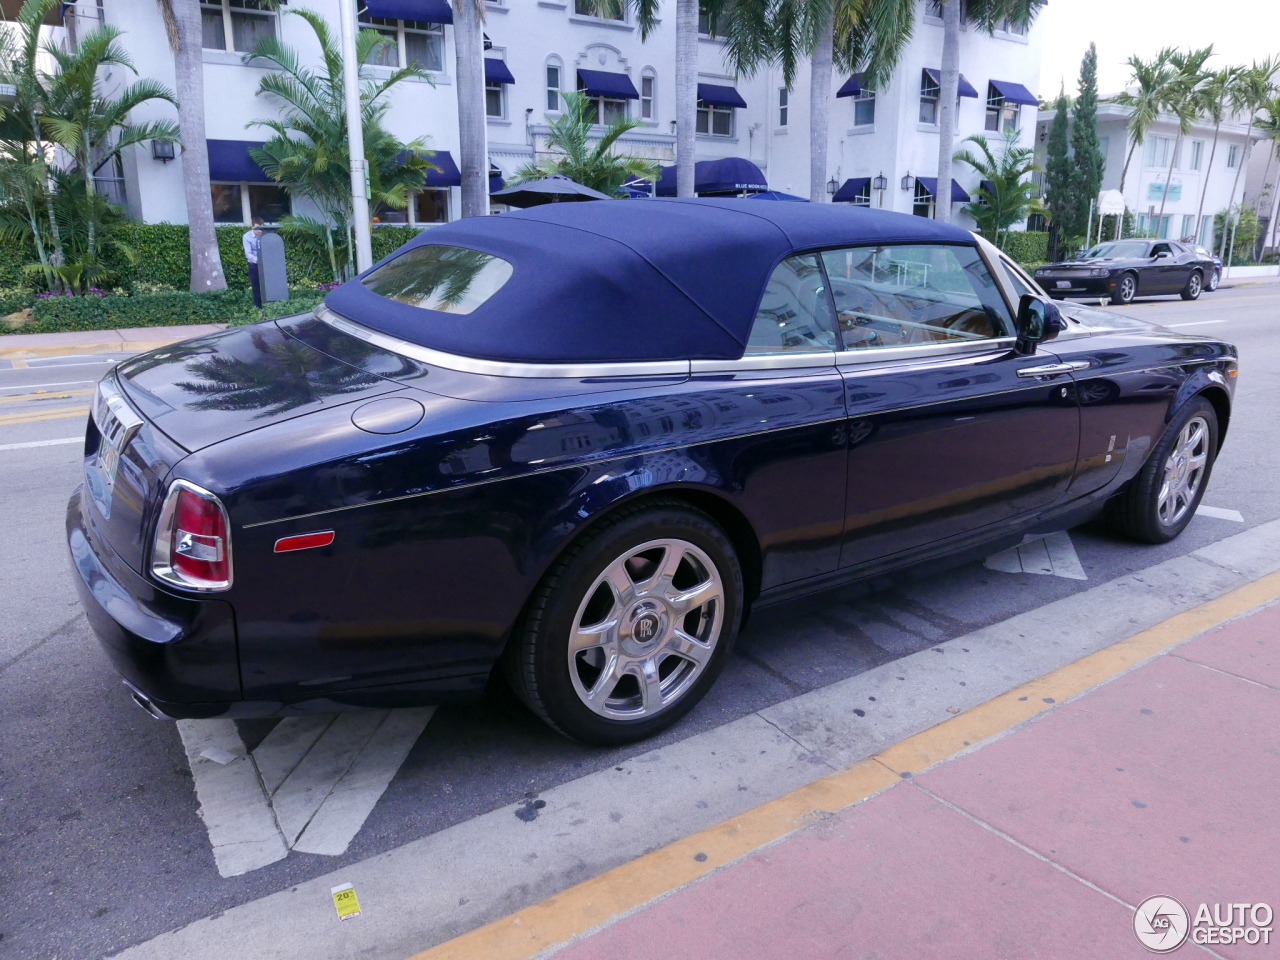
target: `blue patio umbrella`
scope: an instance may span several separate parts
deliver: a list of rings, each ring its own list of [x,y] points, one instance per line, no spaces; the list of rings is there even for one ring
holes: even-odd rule
[[[791,202],[810,202],[808,198],[803,197],[779,191],[770,190],[749,195],[746,199],[755,200],[765,200]]]
[[[698,161],[695,165],[695,192],[700,195],[753,193],[767,191],[769,186],[759,167],[750,161],[740,158],[730,157],[716,160]],[[656,191],[658,196],[676,196],[676,169],[673,165],[662,167]]]
[[[495,191],[489,195],[496,201],[515,207],[530,207],[553,202],[613,199],[608,195],[579,183],[563,175],[554,174],[548,177]]]

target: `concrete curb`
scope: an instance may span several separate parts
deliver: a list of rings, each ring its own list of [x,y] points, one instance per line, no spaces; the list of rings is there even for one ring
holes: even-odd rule
[[[698,735],[545,791],[539,817],[528,821],[515,815],[522,804],[507,806],[275,894],[233,908],[124,951],[120,960],[213,960],[241,954],[267,960],[365,958],[399,960],[518,911],[638,857],[709,828],[855,764],[999,696],[1280,570],[1280,521],[1272,521],[1189,554],[1072,595]],[[354,882],[367,909],[358,924],[337,924],[329,888]],[[1115,611],[1121,615],[1100,619],[1099,610]]]
[[[43,334],[14,334],[0,335],[0,359],[21,360],[73,355],[126,352],[132,353],[143,352],[209,333],[220,331],[226,328],[226,324],[194,324],[178,327],[136,328],[97,331]],[[145,331],[146,337],[137,336]]]

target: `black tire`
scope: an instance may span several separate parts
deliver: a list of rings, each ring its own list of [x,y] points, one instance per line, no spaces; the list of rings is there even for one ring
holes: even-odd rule
[[[1211,276],[1205,284],[1204,289],[1208,292],[1213,292],[1217,290],[1221,281],[1221,270],[1215,267]]]
[[[1131,303],[1137,294],[1138,286],[1138,279],[1135,273],[1125,273],[1119,278],[1116,288],[1111,294],[1109,299],[1110,305],[1125,305]]]
[[[1194,515],[1208,485],[1218,446],[1218,419],[1213,405],[1202,397],[1197,397],[1186,404],[1171,421],[1140,472],[1130,482],[1124,491],[1109,504],[1110,517],[1115,526],[1126,535],[1141,542],[1159,544],[1173,540],[1183,531]],[[1183,430],[1198,420],[1204,427],[1203,450],[1204,456],[1203,469],[1185,503],[1177,513],[1162,511],[1162,496],[1172,463],[1172,456],[1185,438]]]
[[[743,588],[741,568],[731,541],[709,516],[678,501],[659,500],[622,509],[579,537],[553,565],[533,594],[521,624],[504,654],[504,669],[514,690],[532,711],[555,730],[577,741],[600,746],[615,746],[642,740],[670,727],[692,709],[711,687],[733,647],[742,616]],[[686,610],[668,605],[673,593],[685,595],[706,584],[716,584],[719,595]],[[702,663],[671,652],[676,627],[707,642],[694,651]],[[570,639],[579,629],[604,641],[570,654]],[[622,573],[637,593],[622,599],[609,573]],[[642,686],[643,663],[651,663],[656,686]],[[666,581],[659,574],[670,559],[675,565]],[[670,590],[659,590],[660,581],[670,585]]]
[[[1203,289],[1203,279],[1200,270],[1194,270],[1180,294],[1182,299],[1188,301],[1193,301],[1198,299]]]

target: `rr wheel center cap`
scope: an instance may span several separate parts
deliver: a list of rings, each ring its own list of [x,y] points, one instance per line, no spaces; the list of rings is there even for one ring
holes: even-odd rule
[[[653,601],[644,601],[631,609],[624,620],[624,646],[629,647],[635,652],[646,651],[665,636],[669,618],[665,607]]]

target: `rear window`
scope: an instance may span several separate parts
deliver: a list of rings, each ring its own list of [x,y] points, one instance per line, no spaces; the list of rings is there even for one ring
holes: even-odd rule
[[[386,298],[420,308],[456,314],[469,314],[495,294],[511,277],[513,269],[509,261],[477,250],[449,245],[427,244],[412,249],[369,273],[362,281],[369,290]]]

